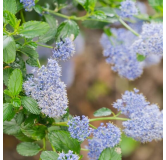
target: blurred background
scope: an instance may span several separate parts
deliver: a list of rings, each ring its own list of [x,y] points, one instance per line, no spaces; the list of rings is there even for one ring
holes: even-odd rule
[[[118,112],[112,107],[112,103],[116,101],[126,90],[133,90],[133,88],[138,88],[151,103],[155,103],[159,105],[161,110],[163,107],[163,68],[162,61],[158,64],[145,69],[141,77],[133,81],[129,81],[126,79],[120,78],[117,73],[115,73],[111,70],[111,66],[105,62],[105,59],[102,54],[103,50],[99,42],[103,31],[99,29],[89,29],[85,28],[82,24],[78,22],[81,31],[80,35],[76,38],[75,42],[76,52],[74,57],[68,61],[61,63],[60,64],[62,68],[62,81],[64,81],[67,86],[70,114],[75,115],[85,115],[89,117],[89,118],[93,118],[93,112],[102,107],[110,108],[114,113]],[[132,139],[122,135],[122,139],[121,144],[122,150],[123,160],[163,160],[163,141],[156,142],[154,141],[150,143],[141,144],[137,142]],[[19,142],[17,139],[12,136],[4,135],[4,143],[3,141],[4,149],[4,160],[39,160],[39,155],[32,157],[24,157],[19,155],[16,151],[16,147]],[[44,48],[39,46],[37,50],[39,52],[41,64],[47,64],[47,58],[52,55],[51,49]],[[141,1],[142,11],[146,12],[149,14],[153,14],[154,11],[149,6],[147,1]],[[38,16],[36,12],[32,11],[33,12],[26,12],[25,15],[27,21],[31,19],[38,19]],[[71,6],[66,8],[68,9],[63,9],[64,14],[70,14]],[[88,160],[86,151],[82,151],[81,153],[84,157],[83,156],[83,160]],[[121,121],[112,121],[119,127],[121,127]],[[99,126],[101,122],[92,122],[95,127]],[[32,68],[27,65],[27,72],[31,73]],[[85,141],[81,146],[85,148],[87,142]],[[54,17],[58,19],[59,23],[64,20]],[[85,14],[83,12],[79,12],[80,16]],[[54,46],[56,44],[51,44]],[[48,2],[52,0],[48,0]],[[51,146],[47,146],[48,148]]]

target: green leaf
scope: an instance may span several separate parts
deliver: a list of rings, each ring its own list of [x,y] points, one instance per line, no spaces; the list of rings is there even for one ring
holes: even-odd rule
[[[138,54],[137,55],[137,60],[140,62],[144,61],[146,57],[144,55]]]
[[[99,158],[99,160],[122,160],[121,153],[121,148],[119,147],[116,147],[112,148],[107,148],[104,150],[102,152]]]
[[[31,58],[36,59],[38,59],[39,55],[38,55],[37,51],[32,48],[28,46],[24,46],[23,48],[19,48],[19,51]]]
[[[52,151],[43,151],[40,156],[41,160],[57,160],[59,156],[56,152]]]
[[[29,38],[33,38],[44,34],[50,29],[49,25],[45,22],[33,21],[28,21],[30,22],[26,22],[22,24],[22,25],[19,29],[19,34],[24,37]]]
[[[96,111],[95,111],[93,115],[96,117],[104,116],[108,116],[111,115],[112,111],[109,109],[104,107],[102,108],[101,108]]]
[[[9,4],[9,0],[3,0],[3,10],[5,10],[9,11],[14,14],[18,11],[17,10],[16,1],[14,0],[10,0],[10,2]]]
[[[16,116],[15,120],[16,118],[16,123],[19,125],[21,125],[24,120],[24,113],[23,112],[19,112]]]
[[[3,131],[5,134],[12,135],[16,134],[20,132],[20,126],[16,123],[15,119],[10,120],[12,121],[5,121],[3,124]]]
[[[25,156],[33,156],[39,153],[40,149],[41,149],[39,145],[35,143],[31,142],[23,142],[18,145],[17,146],[17,151],[20,155]]]
[[[106,14],[102,11],[97,10],[99,11],[94,11],[93,14],[94,17],[98,19],[106,19]]]
[[[4,92],[4,94],[9,95],[7,96],[12,97],[13,96],[11,92],[9,90],[5,89]]]
[[[95,7],[96,1],[97,0],[75,0],[81,5],[82,5],[85,10],[89,11],[93,11]]]
[[[41,15],[43,13],[43,9],[40,5],[36,5],[33,7],[36,12]]]
[[[163,5],[163,0],[148,0],[149,4],[155,9],[157,8],[155,7],[162,7]]]
[[[21,105],[21,102],[20,98],[16,97],[12,99],[11,102],[15,108],[16,106],[18,109]]]
[[[11,67],[7,67],[9,68],[5,68],[3,71],[3,80],[5,85],[8,86],[8,81],[11,74],[13,70]]]
[[[31,142],[36,141],[30,138],[25,135],[20,131],[20,132],[14,135],[18,140],[25,142]]]
[[[21,70],[17,69],[15,69],[12,73],[9,79],[8,84],[8,88],[10,92],[11,92],[13,96],[16,95],[18,95],[22,89],[22,74]]]
[[[34,99],[30,97],[25,96],[21,98],[21,101],[24,108],[30,112],[34,114],[38,114],[36,115],[40,114],[40,109],[38,108],[38,104],[37,103]]]
[[[8,11],[4,11],[3,13],[4,23],[6,24],[10,24],[13,28],[17,28],[19,26],[20,22],[20,20],[17,20],[16,16],[10,12]]]
[[[26,126],[22,125],[21,128],[22,133],[28,137],[34,140],[40,140],[44,138],[46,134],[47,127],[43,125],[32,126],[32,125],[27,124]]]
[[[15,113],[13,109],[13,105],[9,103],[4,103],[3,106],[3,121],[10,120],[14,117]]]
[[[15,60],[16,52],[16,45],[14,40],[12,36],[10,36],[4,35],[3,38],[3,61],[6,63],[11,63]]]
[[[97,21],[85,20],[87,21],[83,21],[82,24],[87,28],[98,29],[100,29],[105,28],[103,27],[110,23],[106,22],[103,22]],[[92,22],[93,22],[93,23],[92,24]]]
[[[48,134],[48,136],[49,140],[51,144],[55,147],[57,151],[62,152],[62,151],[66,153],[70,150],[71,150],[79,154],[80,150],[80,143],[75,139],[71,138],[70,133],[66,131],[56,130],[52,131]]]
[[[62,22],[59,26],[57,30],[56,39],[56,40],[60,40],[60,37],[64,38],[69,37],[72,35],[74,35],[74,39],[78,36],[79,32],[79,28],[76,22],[75,22],[71,20],[67,20],[67,21]]]
[[[111,31],[109,27],[105,27],[104,29],[104,33],[109,37],[109,36],[113,36],[112,35]]]
[[[23,6],[23,3],[20,3],[20,0],[16,0],[17,10],[18,13],[21,9],[25,8]]]
[[[39,67],[38,60],[31,58],[30,58],[26,60],[26,63],[31,66],[35,67]]]
[[[58,23],[56,19],[50,15],[48,14],[46,15],[44,15],[46,22],[49,24],[50,28],[48,32],[47,32],[43,35],[39,37],[39,42],[41,42],[45,43],[50,40],[54,38],[56,34],[57,30]]]

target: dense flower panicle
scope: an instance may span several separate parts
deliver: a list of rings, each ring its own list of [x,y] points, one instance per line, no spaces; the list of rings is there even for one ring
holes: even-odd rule
[[[75,49],[73,41],[69,38],[65,38],[64,41],[57,42],[56,45],[55,49],[53,51],[53,55],[52,57],[57,60],[63,60],[63,61],[67,60],[71,58],[75,52]]]
[[[73,154],[73,151],[69,150],[69,152],[67,154],[63,153],[63,152],[59,154],[58,160],[79,160],[79,156],[75,154]]]
[[[138,53],[145,56],[150,56],[152,54],[160,56],[164,55],[163,54],[163,24],[161,23],[149,23],[151,24],[145,23],[142,27],[142,32],[139,37],[139,39],[134,42],[131,48],[132,49],[137,53]]]
[[[33,7],[34,5],[35,7],[35,0],[20,0],[20,3],[23,3],[25,10],[26,11],[32,11]]]
[[[132,116],[130,115],[138,110],[144,109],[148,104],[149,106],[149,102],[146,101],[145,97],[141,94],[137,93],[140,91],[136,89],[135,88],[133,93],[133,91],[127,91],[122,95],[122,99],[118,99],[113,105],[113,107],[119,109],[117,110],[122,112],[122,114],[128,115],[126,116],[130,117]]]
[[[48,63],[46,67],[44,66],[43,66],[34,72],[36,72],[36,76],[35,77],[31,77],[26,81],[24,82],[23,87],[25,91],[26,95],[28,95],[35,99],[38,102],[39,108],[42,110],[40,111],[50,117],[54,117],[58,118],[64,115],[66,112],[68,101],[67,97],[66,88],[65,84],[60,80],[61,70],[61,69],[56,61],[57,60],[49,59],[48,58]]]
[[[122,2],[121,3],[120,9],[121,11],[120,16],[126,18],[126,17],[130,17],[134,15],[137,15],[138,13],[138,9],[136,7],[136,3],[131,0],[126,0]]]
[[[130,120],[123,122],[124,130],[125,134],[130,137],[134,138],[134,139],[143,143],[146,142],[150,142],[153,140],[161,140],[163,137],[163,112],[160,112],[160,111],[157,105],[153,104],[154,105],[147,105],[144,109],[134,112],[130,115],[131,120]]]
[[[113,147],[119,143],[121,139],[121,134],[120,129],[113,125],[114,124],[108,123],[107,122],[107,127],[102,124],[101,122],[101,124],[97,129],[93,130],[93,137],[92,139],[88,139],[89,146],[88,147],[89,151],[88,155],[91,160],[97,160],[99,157],[101,153],[105,148],[109,147]]]
[[[126,78],[130,80],[133,80],[137,78],[142,74],[143,70],[143,68],[137,60],[136,54],[135,54],[129,50],[126,46],[118,46],[116,47],[110,47],[105,49],[103,53],[106,58],[107,56],[106,62],[113,65],[112,68],[113,71],[118,72],[118,74],[122,77]]]
[[[68,130],[70,133],[71,137],[80,140],[78,141],[83,141],[90,135],[89,124],[89,119],[83,115],[82,117],[82,121],[80,118],[80,116],[74,117],[70,120],[68,122],[69,127]]]

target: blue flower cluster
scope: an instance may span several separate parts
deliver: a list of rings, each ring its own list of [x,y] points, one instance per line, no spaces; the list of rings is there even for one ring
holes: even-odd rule
[[[33,7],[34,5],[35,7],[35,0],[20,0],[20,3],[23,3],[25,10],[26,11],[32,11]]]
[[[112,124],[111,123],[107,123],[107,126],[103,126],[105,125],[102,123],[101,124],[97,129],[93,130],[93,137],[92,139],[88,139],[89,146],[88,147],[89,151],[88,155],[90,159],[97,160],[99,157],[101,153],[104,149],[109,147],[113,147],[119,143],[121,139],[121,133],[119,128],[118,128]]]
[[[134,139],[143,143],[146,142],[150,142],[153,140],[161,140],[163,137],[163,114],[159,109],[157,105],[153,104],[154,105],[148,105],[142,110],[137,111],[131,114],[130,116],[131,120],[130,120],[123,122],[123,126],[126,128],[123,130],[127,136],[134,138]]]
[[[66,112],[65,110],[67,109],[68,101],[67,97],[66,88],[65,84],[60,80],[61,70],[56,60],[50,59],[48,59],[48,63],[46,67],[44,66],[35,71],[36,75],[35,77],[31,77],[26,81],[24,82],[23,87],[25,91],[26,95],[29,95],[36,100],[37,100],[39,107],[40,109],[41,107],[41,112],[50,117],[54,117],[58,118],[64,115]]]
[[[72,138],[75,138],[79,140],[79,141],[83,141],[90,135],[89,124],[89,119],[83,115],[82,117],[82,121],[79,116],[75,117],[74,117],[70,120],[68,122],[69,127],[68,130],[69,131]]]
[[[138,39],[133,43],[132,48],[135,52],[145,56],[154,55],[158,55],[160,58],[163,54],[163,24],[161,23],[149,23],[151,24],[145,23],[142,27],[142,31]]]
[[[113,36],[112,36],[108,38],[104,33],[102,36],[100,41],[104,49],[103,55],[106,57],[107,57],[106,62],[113,65],[112,70],[116,72],[122,77],[126,78],[130,80],[133,80],[141,75],[143,71],[143,68],[137,60],[137,57],[135,53],[131,49],[130,51],[130,46],[133,40],[134,40],[137,38],[134,34],[129,31],[125,30],[127,29],[119,28],[121,29],[111,29]],[[125,38],[128,37],[127,39]]]
[[[162,139],[163,135],[163,115],[162,111],[159,110],[158,106],[154,104],[150,105],[150,103],[146,101],[144,96],[142,94],[138,94],[139,90],[135,89],[134,88],[134,92],[131,92],[127,91],[122,95],[122,99],[118,99],[116,103],[113,104],[113,107],[117,108],[118,110],[122,111],[123,114],[127,115],[130,119],[130,120],[123,122],[124,130],[125,134],[128,136],[133,138],[138,141],[143,142],[150,142],[153,140],[158,140]]]
[[[134,15],[137,15],[138,13],[138,9],[136,7],[135,1],[134,3],[132,0],[126,0],[122,2],[121,3],[120,9],[121,11],[120,16],[126,18],[126,17],[130,17]]]
[[[69,152],[67,154],[63,153],[63,152],[59,154],[58,160],[79,160],[79,156],[75,154],[73,154],[73,151],[69,150]]]
[[[71,57],[72,57],[75,52],[75,49],[73,41],[69,38],[65,38],[64,41],[61,41],[56,43],[56,46],[53,51],[53,58],[57,60],[63,60],[63,61],[67,60]]]
[[[124,114],[128,116],[128,117],[137,110],[144,109],[147,105],[151,104],[150,103],[146,101],[145,97],[141,94],[137,93],[140,91],[136,89],[135,88],[133,93],[133,91],[129,92],[130,91],[124,91],[126,92],[122,95],[122,99],[118,99],[114,104],[113,102],[113,107],[117,109],[123,113],[121,114]]]
[[[101,38],[100,42],[104,49],[103,54],[106,58],[106,62],[113,65],[112,70],[116,72],[122,77],[126,78],[130,80],[133,80],[139,77],[143,72],[143,68],[159,63],[162,58],[163,46],[163,29],[162,24],[156,24],[152,23],[150,24],[143,24],[142,28],[143,30],[139,38],[129,31],[123,28],[115,29],[111,29],[113,36],[109,37],[107,35],[103,34]],[[139,22],[134,25],[135,24],[130,24],[139,34],[141,31],[140,26],[143,22]],[[146,57],[144,61],[140,62],[137,59],[137,53],[145,55]]]

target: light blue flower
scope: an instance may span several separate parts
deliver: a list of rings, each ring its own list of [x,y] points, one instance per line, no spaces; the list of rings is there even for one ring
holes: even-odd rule
[[[73,154],[73,151],[69,150],[69,152],[65,154],[64,152],[63,154],[63,152],[59,154],[58,160],[79,160],[79,156],[75,154]]]
[[[140,110],[137,110],[130,115],[130,120],[126,121],[122,123],[125,129],[123,130],[128,137],[131,137],[138,141],[142,142],[142,143],[146,142],[150,142],[153,140],[161,140],[163,137],[163,114],[162,110],[161,113],[157,105],[153,104],[154,105],[147,105],[144,109]]]
[[[53,55],[52,57],[57,60],[63,60],[63,61],[67,60],[71,58],[75,52],[75,49],[73,41],[69,38],[65,38],[65,39],[61,41],[56,43],[56,46],[53,51]]]
[[[68,121],[68,125],[69,125],[68,131],[69,131],[72,138],[75,138],[79,140],[79,141],[83,141],[90,135],[89,124],[89,119],[83,115],[82,117],[82,121],[80,118],[80,116],[73,117],[72,119]]]
[[[64,115],[68,106],[68,101],[67,97],[66,88],[65,84],[60,80],[61,70],[61,69],[56,61],[57,60],[49,59],[48,58],[48,63],[46,67],[44,66],[35,71],[36,75],[35,77],[32,77],[23,83],[23,87],[25,91],[26,95],[30,96],[36,100],[41,110],[41,112],[50,117],[57,118],[58,118]]]
[[[117,109],[123,113],[121,114],[124,114],[128,116],[129,117],[130,117],[132,113],[136,112],[138,110],[144,109],[146,106],[150,104],[150,103],[146,101],[145,97],[141,94],[137,93],[140,91],[136,89],[135,88],[133,93],[133,91],[129,92],[131,91],[124,91],[126,92],[122,95],[122,99],[118,99],[114,104],[113,102],[113,107]]]
[[[136,7],[136,3],[131,0],[126,0],[122,2],[121,3],[120,9],[121,11],[120,16],[126,18],[126,17],[130,17],[134,15],[137,15],[138,13],[138,9]]]
[[[89,146],[88,147],[89,151],[88,155],[91,160],[98,160],[99,157],[101,153],[105,148],[109,147],[113,147],[117,145],[120,142],[121,138],[121,134],[120,129],[113,125],[114,124],[108,123],[107,122],[107,126],[103,126],[105,125],[102,123],[101,124],[98,128],[93,131],[93,137],[92,139],[88,139]]]
[[[35,5],[35,0],[20,0],[20,3],[23,3],[23,5],[25,9],[25,11],[32,11],[32,10]]]

